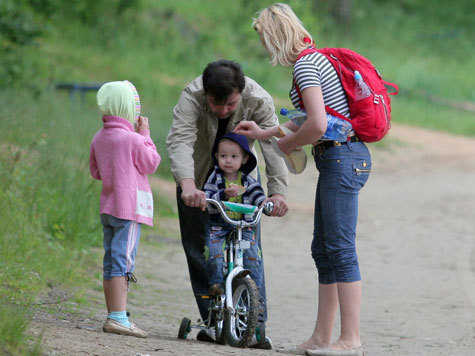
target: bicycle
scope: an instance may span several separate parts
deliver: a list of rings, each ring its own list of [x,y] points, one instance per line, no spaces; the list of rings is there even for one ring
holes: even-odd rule
[[[209,329],[214,327],[215,335],[215,341],[220,344],[228,343],[230,346],[244,348],[248,346],[256,331],[257,322],[259,311],[259,292],[255,283],[249,275],[251,271],[243,267],[243,250],[250,248],[250,242],[242,239],[242,232],[243,228],[256,226],[259,222],[263,213],[269,216],[273,209],[273,202],[268,202],[260,208],[250,205],[207,199],[207,202],[217,208],[224,220],[236,228],[227,236],[224,254],[224,267],[225,289],[224,294],[216,296],[203,295],[202,298],[211,299],[209,309],[208,319],[196,325],[191,325],[191,320],[185,317],[181,322],[178,333],[178,339],[186,339],[192,328]],[[253,221],[235,220],[228,217],[225,210],[246,214],[250,214],[254,217]],[[266,336],[261,334],[256,336],[260,342]]]

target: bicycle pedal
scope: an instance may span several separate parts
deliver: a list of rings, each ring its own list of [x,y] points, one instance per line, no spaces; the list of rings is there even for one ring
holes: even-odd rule
[[[196,296],[202,299],[212,299],[213,297],[213,296],[206,294],[196,294]]]

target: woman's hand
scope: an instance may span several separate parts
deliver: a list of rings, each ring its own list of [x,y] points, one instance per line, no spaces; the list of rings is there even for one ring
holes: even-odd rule
[[[298,149],[303,149],[300,147],[298,147],[293,144],[292,139],[292,135],[286,135],[277,142],[279,148],[284,154],[289,155],[295,150]]]
[[[256,122],[252,121],[242,121],[238,123],[238,124],[233,130],[234,133],[243,135],[249,138],[254,139],[261,140],[269,138],[265,134],[265,130],[259,127]]]

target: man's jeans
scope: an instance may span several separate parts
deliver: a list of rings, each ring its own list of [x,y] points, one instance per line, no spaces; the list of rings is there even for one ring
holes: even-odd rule
[[[319,275],[319,283],[324,284],[330,284],[338,282],[353,282],[361,279],[355,245],[358,210],[358,200],[359,192],[368,179],[371,168],[371,155],[363,142],[348,142],[348,143],[321,150],[315,150],[315,160],[319,175],[315,202],[314,233],[311,250]]]
[[[182,243],[186,255],[190,278],[192,287],[197,303],[202,320],[208,319],[208,312],[209,300],[200,297],[200,295],[208,295],[209,283],[205,270],[204,251],[206,230],[209,216],[207,212],[203,212],[198,208],[187,207],[181,198],[182,189],[178,186],[176,196],[179,218]],[[261,303],[263,306],[263,323],[267,318],[266,295],[265,285],[264,262],[262,256],[262,279],[261,286],[259,290]],[[255,231],[259,249],[262,251],[260,235],[260,223],[255,228]]]

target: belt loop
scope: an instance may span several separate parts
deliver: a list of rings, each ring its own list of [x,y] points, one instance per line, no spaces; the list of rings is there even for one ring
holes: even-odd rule
[[[348,141],[347,139],[347,144],[348,148],[351,152],[352,149],[352,146],[353,142],[350,138]]]

